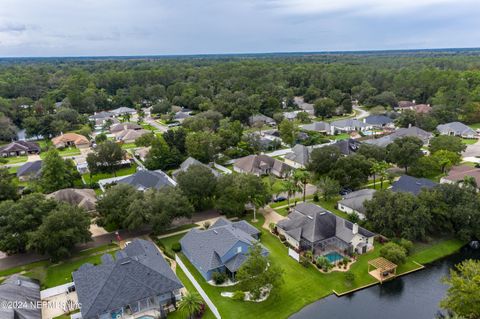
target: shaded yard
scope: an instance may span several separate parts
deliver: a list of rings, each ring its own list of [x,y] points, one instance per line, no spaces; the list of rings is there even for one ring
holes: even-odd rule
[[[26,155],[24,156],[20,156],[8,157],[4,158],[8,161],[5,163],[0,164],[2,165],[8,165],[22,163],[27,161],[28,157]]]

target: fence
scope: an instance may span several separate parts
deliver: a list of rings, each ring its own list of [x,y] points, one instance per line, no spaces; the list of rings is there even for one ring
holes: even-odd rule
[[[216,307],[202,288],[180,258],[176,254],[175,257],[175,262],[176,260],[178,266],[183,270],[188,278],[192,283],[204,300],[214,315],[217,319],[221,319],[220,313],[218,311]]]

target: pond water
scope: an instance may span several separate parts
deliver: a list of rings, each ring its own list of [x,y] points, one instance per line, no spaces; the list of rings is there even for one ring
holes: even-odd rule
[[[409,318],[424,319],[433,319],[440,310],[439,303],[444,297],[447,287],[441,283],[442,279],[454,265],[466,259],[480,259],[480,249],[474,250],[469,247],[464,247],[460,252],[428,265],[426,269],[401,277],[389,282],[371,287],[343,297],[330,296],[305,307],[299,312],[291,316],[290,319],[335,319],[354,318],[358,319],[367,318],[377,318],[400,319]]]

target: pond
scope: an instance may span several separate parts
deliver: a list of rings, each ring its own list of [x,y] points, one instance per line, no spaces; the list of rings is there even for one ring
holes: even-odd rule
[[[299,312],[291,316],[290,319],[312,319],[377,318],[402,319],[406,318],[427,319],[433,319],[440,310],[439,303],[444,297],[447,287],[440,281],[455,264],[469,258],[480,259],[480,249],[474,250],[469,247],[464,247],[460,252],[428,265],[425,269],[396,279],[392,281],[365,289],[343,297],[330,296],[305,307]]]

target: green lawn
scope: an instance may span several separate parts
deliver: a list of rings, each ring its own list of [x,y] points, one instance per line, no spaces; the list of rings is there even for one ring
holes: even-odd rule
[[[373,189],[380,190],[381,188],[381,183],[378,181],[377,180],[374,186],[373,183],[368,185],[367,188],[371,188]],[[384,180],[383,183],[383,189],[387,189],[390,185],[390,182],[388,180]]]
[[[475,123],[470,125],[469,126],[469,127],[475,130],[478,129],[480,129],[480,123]]]
[[[474,144],[478,142],[478,139],[463,139],[462,137],[462,143],[467,144],[465,145],[469,145]]]
[[[134,163],[129,167],[123,168],[119,170],[116,172],[116,176],[124,176],[134,174],[136,171],[137,165],[138,164]],[[93,179],[92,177],[93,182],[97,182],[102,179],[110,178],[114,177],[114,174],[110,173],[101,173],[93,175]],[[91,183],[90,177],[90,173],[87,173],[82,175],[87,185]]]
[[[121,145],[121,148],[124,149],[130,149],[135,148],[137,147],[135,143],[125,143]]]
[[[26,155],[24,156],[6,157],[7,162],[5,163],[0,164],[2,165],[9,165],[14,164],[23,163],[27,161],[28,157]]]
[[[426,264],[449,255],[458,250],[467,243],[454,239],[444,239],[429,245],[427,244],[417,244],[411,257],[414,260],[422,264]]]
[[[326,137],[334,140],[343,140],[351,138],[349,137],[351,136],[347,133],[341,133],[337,135],[328,136]]]
[[[59,153],[60,156],[64,157],[68,157],[73,156],[80,155],[81,153],[79,149],[75,147],[69,147],[62,149],[58,149]],[[41,153],[40,154],[40,158],[43,159],[44,159],[47,153],[48,152],[43,152]]]
[[[151,131],[156,131],[157,129],[153,126],[149,124],[145,123],[141,123],[143,124],[139,124],[143,127],[143,129]]]

